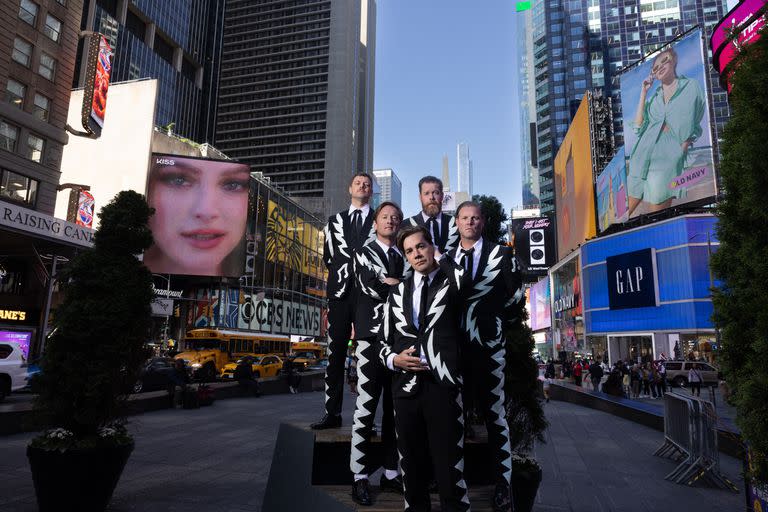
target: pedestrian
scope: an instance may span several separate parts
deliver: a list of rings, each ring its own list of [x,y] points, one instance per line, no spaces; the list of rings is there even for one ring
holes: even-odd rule
[[[666,394],[667,390],[667,385],[666,370],[665,361],[659,361],[658,367],[659,381],[659,387],[662,398]]]
[[[581,387],[582,383],[582,372],[583,368],[582,367],[581,360],[577,360],[576,364],[575,364],[573,369],[574,383],[577,386]]]
[[[649,366],[649,383],[651,391],[652,398],[656,399],[660,398],[659,388],[659,384],[660,380],[657,368],[652,362]]]
[[[380,490],[390,490],[402,494],[403,484],[399,471],[394,422],[391,382],[391,373],[382,363],[378,356],[379,346],[376,341],[381,325],[384,306],[391,287],[399,284],[404,277],[405,267],[402,255],[396,245],[396,236],[403,214],[399,206],[391,202],[383,202],[375,209],[373,223],[376,239],[368,243],[354,257],[354,271],[357,282],[358,298],[355,319],[355,328],[358,389],[351,436],[350,465],[354,480],[352,496],[356,503],[367,506],[373,503],[369,487],[369,476],[379,468],[378,460],[374,455],[370,440],[374,432],[374,420],[380,399],[382,403],[381,438],[384,471],[379,484]]]
[[[466,410],[477,412],[485,421],[491,459],[490,468],[495,487],[491,505],[494,510],[507,510],[511,508],[511,490],[512,454],[510,444],[510,433],[504,407],[506,403],[506,371],[507,343],[504,326],[513,318],[518,318],[522,314],[525,300],[520,269],[510,249],[484,238],[483,234],[486,218],[478,203],[467,201],[457,206],[456,217],[460,238],[459,246],[446,252],[447,257],[463,268],[471,285],[468,299],[463,305],[462,318],[465,334],[461,348],[464,384],[463,397]]]
[[[691,396],[700,396],[701,388],[702,383],[703,379],[697,363],[694,363],[692,368],[688,371],[688,381],[691,387]]]
[[[630,397],[631,395],[631,378],[630,373],[629,371],[622,373],[622,385],[624,393],[626,397]]]
[[[639,399],[640,397],[641,384],[642,378],[641,371],[638,365],[634,364],[630,371],[630,377],[631,397],[635,399]]]
[[[449,258],[442,258],[439,264],[434,260],[435,250],[430,233],[423,226],[406,226],[397,234],[398,247],[413,268],[413,273],[390,291],[384,312],[381,336],[376,341],[381,345],[380,358],[392,372],[392,386],[398,449],[403,478],[406,510],[427,511],[431,509],[429,490],[429,476],[433,468],[438,486],[441,511],[465,511],[471,508],[463,474],[464,460],[463,408],[460,393],[460,344],[464,335],[461,325],[462,304],[468,288],[464,272]]]
[[[356,285],[353,269],[353,257],[367,243],[375,237],[373,230],[373,217],[369,203],[373,193],[373,179],[368,173],[358,172],[353,175],[349,185],[350,207],[330,217],[324,232],[325,236],[323,259],[328,271],[328,279],[326,293],[328,300],[328,363],[325,376],[325,415],[318,421],[310,425],[316,430],[340,427],[343,395],[344,361],[347,347],[352,331],[357,299]]]
[[[546,366],[545,375],[544,375],[546,379],[555,379],[556,375],[556,370],[555,366],[554,361],[550,359]]]
[[[293,358],[285,358],[283,365],[283,372],[285,373],[288,386],[290,393],[295,394],[298,392],[298,386],[301,378],[297,371]]]
[[[253,358],[249,356],[245,356],[238,361],[233,376],[242,392],[247,395],[260,396],[257,382],[254,378],[253,365]]]
[[[185,363],[183,359],[175,359],[173,370],[169,377],[169,393],[172,398],[173,406],[179,408],[183,406],[183,397],[187,390],[187,386],[190,381],[190,377]]]
[[[589,367],[590,377],[594,391],[600,391],[600,383],[604,374],[602,367],[596,359]]]

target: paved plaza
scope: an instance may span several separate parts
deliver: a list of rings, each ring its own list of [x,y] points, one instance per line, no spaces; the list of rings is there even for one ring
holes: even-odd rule
[[[130,429],[136,434],[136,448],[117,487],[109,510],[113,512],[144,511],[150,512],[201,511],[231,512],[260,511],[279,425],[283,422],[311,422],[321,415],[322,394],[318,393],[218,400],[213,406],[194,410],[165,410],[132,417]],[[744,495],[715,489],[687,487],[667,482],[662,478],[675,467],[672,461],[652,456],[653,451],[662,443],[663,435],[659,432],[602,412],[567,403],[553,401],[545,406],[551,426],[546,435],[548,442],[537,447],[536,454],[545,471],[535,510],[539,512],[583,511],[604,512],[681,510],[730,512],[744,509]],[[31,433],[0,438],[0,509],[4,512],[32,512],[37,509],[25,449]],[[722,471],[743,490],[739,460],[721,455]],[[344,418],[346,425],[351,421],[353,396],[345,396]]]

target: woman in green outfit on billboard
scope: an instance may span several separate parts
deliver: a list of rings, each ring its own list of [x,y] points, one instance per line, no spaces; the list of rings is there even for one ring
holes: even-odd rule
[[[701,121],[706,110],[705,98],[702,89],[696,81],[676,74],[677,54],[670,46],[655,57],[652,65],[651,74],[643,81],[633,128],[639,137],[630,155],[628,175],[629,216],[631,216],[641,202],[645,203],[647,214],[669,208],[674,198],[683,197],[685,191],[681,188],[673,189],[669,184],[682,173],[689,148],[702,133]],[[657,78],[660,85],[646,102],[647,92]]]

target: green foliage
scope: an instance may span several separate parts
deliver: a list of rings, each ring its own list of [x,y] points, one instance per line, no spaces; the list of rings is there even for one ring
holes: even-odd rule
[[[51,336],[42,359],[36,408],[47,424],[71,432],[75,439],[98,437],[105,427],[113,428],[114,423],[121,419],[127,395],[136,379],[140,365],[148,356],[144,343],[149,330],[151,314],[150,303],[153,298],[151,272],[134,256],[152,245],[152,237],[147,223],[152,212],[141,194],[124,190],[100,211],[101,224],[94,237],[94,247],[77,255],[61,274],[60,281],[65,297],[55,314],[55,333]]]
[[[768,402],[764,399],[768,392],[768,310],[765,306],[766,285],[768,279],[768,211],[765,200],[768,195],[768,160],[765,156],[765,144],[768,139],[768,37],[764,36],[760,41],[745,49],[739,57],[738,68],[732,80],[733,90],[730,98],[732,114],[724,132],[720,173],[723,197],[717,208],[719,248],[712,258],[712,269],[722,284],[714,292],[715,323],[721,330],[720,362],[732,394],[730,401],[737,409],[737,423],[753,454],[753,476],[760,482],[768,483]]]
[[[513,452],[525,453],[530,452],[536,440],[545,442],[543,434],[548,425],[542,405],[542,400],[539,394],[538,367],[532,355],[534,347],[532,332],[525,322],[528,314],[521,304],[506,327],[506,352],[505,384],[507,417],[510,425],[510,444]]]
[[[480,204],[483,213],[486,219],[484,234],[485,238],[497,244],[503,244],[506,236],[506,223],[509,219],[500,201],[494,196],[478,195],[474,195],[472,200]]]

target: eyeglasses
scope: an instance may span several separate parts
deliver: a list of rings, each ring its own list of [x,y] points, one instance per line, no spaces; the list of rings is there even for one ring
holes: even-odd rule
[[[657,73],[660,68],[668,63],[672,60],[670,56],[668,55],[664,55],[666,56],[662,57],[653,65],[652,70],[653,73]]]

